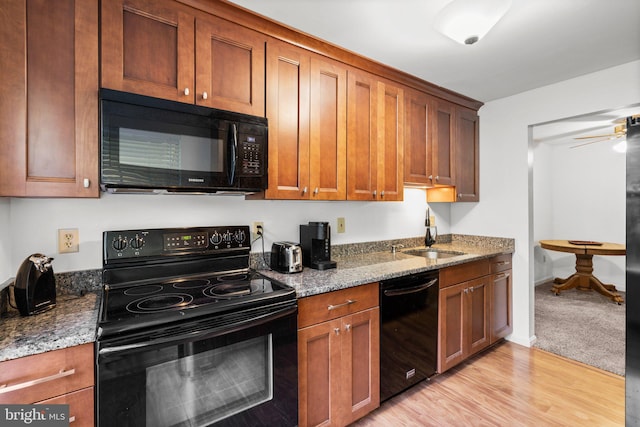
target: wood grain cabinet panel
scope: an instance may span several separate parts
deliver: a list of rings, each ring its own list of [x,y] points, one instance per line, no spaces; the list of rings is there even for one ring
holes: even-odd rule
[[[512,320],[513,316],[512,309],[512,270],[508,269],[491,275],[492,280],[491,287],[491,309],[490,332],[490,338],[491,344],[512,333],[513,329]]]
[[[456,127],[455,152],[456,174],[455,184],[456,186],[456,201],[461,202],[475,202],[479,201],[479,122],[477,113],[472,110],[459,107],[456,113]]]
[[[378,283],[357,287],[301,299],[299,307],[300,318],[298,336],[299,374],[299,426],[345,426],[360,418],[379,406],[379,354],[380,350],[379,331]],[[338,317],[332,315],[334,311],[342,313]],[[356,302],[344,304],[345,299]],[[328,317],[322,311],[332,312]],[[327,306],[327,302],[335,303]]]
[[[348,76],[347,97],[347,200],[382,201],[403,200],[403,189],[404,109],[404,90],[400,87],[359,70],[349,70]]]
[[[29,404],[64,395],[82,389],[94,386],[94,371],[93,342],[82,345],[20,358],[7,361],[0,363],[0,385],[4,385],[0,390],[0,404]]]
[[[108,88],[176,101],[190,103],[261,116],[265,115],[265,52],[266,36],[249,29],[184,5],[172,0],[114,0],[102,2],[102,86]]]
[[[346,196],[346,69],[338,63],[323,59],[309,52],[281,42],[269,41],[267,57],[267,116],[269,120],[269,186],[264,195],[269,199],[333,200],[344,200]]]
[[[46,0],[12,0],[3,2],[0,8],[0,67],[3,71],[3,87],[0,91],[0,148],[3,154],[0,158],[0,196],[85,197],[98,197],[98,108],[97,101],[98,79],[98,7],[94,0],[60,0],[53,9]]]
[[[434,139],[431,131],[433,115],[433,103],[432,98],[425,93],[413,90],[409,90],[405,92],[406,102],[406,107],[405,112],[406,116],[404,154],[404,184],[423,186],[432,186],[434,181],[433,176],[433,147]]]
[[[454,148],[455,126],[455,120],[454,116],[455,106],[448,102],[441,100],[437,100],[433,109],[433,116],[432,120],[433,126],[432,130],[436,143],[434,146],[433,180],[432,181],[433,185],[443,185],[450,186],[455,184],[455,172],[456,168]]]
[[[94,396],[94,387],[89,387],[60,396],[35,403],[40,404],[65,404],[69,405],[69,423],[74,427],[90,427],[95,425]]]

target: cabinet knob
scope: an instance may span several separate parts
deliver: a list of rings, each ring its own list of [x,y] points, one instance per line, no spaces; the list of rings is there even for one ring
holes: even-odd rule
[[[302,194],[306,194],[308,190],[309,189],[305,186],[302,191]]]
[[[314,190],[314,195],[317,195],[319,193],[319,189],[317,186]]]
[[[345,326],[345,330],[348,332],[349,330],[350,332],[351,326],[350,324],[346,324]]]
[[[90,179],[86,178],[84,178],[83,181],[83,187],[85,188],[89,188],[90,186]]]
[[[334,331],[336,335],[339,335],[340,333],[340,328],[334,328]]]
[[[469,288],[465,288],[463,292],[466,294],[470,293],[469,292]]]
[[[203,100],[207,100],[208,98],[208,94],[205,90],[205,92],[203,92],[202,97]]]
[[[439,176],[438,174],[435,178],[436,181],[439,181]]]
[[[433,178],[432,174],[431,176],[430,174],[428,177],[429,180],[432,180]]]
[[[384,189],[381,193],[381,197],[384,198],[385,194],[385,193]]]
[[[377,196],[377,190],[374,190],[373,193],[373,198],[376,198]]]
[[[183,91],[185,96],[188,96],[190,94],[190,90],[188,87],[183,90],[185,91]]]

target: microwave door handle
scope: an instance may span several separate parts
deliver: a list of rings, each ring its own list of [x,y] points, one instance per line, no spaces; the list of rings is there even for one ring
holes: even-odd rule
[[[238,140],[237,125],[233,122],[229,128],[228,143],[229,154],[228,159],[228,184],[233,185],[235,180],[235,176],[237,159],[237,148]]]

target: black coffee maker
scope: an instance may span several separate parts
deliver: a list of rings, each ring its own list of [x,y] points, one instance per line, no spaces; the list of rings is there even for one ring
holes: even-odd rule
[[[309,222],[308,225],[300,225],[300,243],[302,250],[302,260],[303,266],[315,269],[322,270],[336,268],[336,262],[331,260],[330,226],[328,222]]]

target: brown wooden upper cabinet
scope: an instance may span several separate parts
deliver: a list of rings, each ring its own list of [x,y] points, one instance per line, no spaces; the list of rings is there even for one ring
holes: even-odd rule
[[[247,28],[169,0],[111,0],[102,2],[102,86],[113,89],[161,98],[261,116],[265,114],[264,80],[265,76],[265,36]]]
[[[346,93],[347,71],[341,64],[323,58],[305,50],[274,40],[269,42],[267,51],[267,115],[269,122],[269,186],[264,197],[271,199],[337,200],[346,200]]]
[[[365,72],[357,70],[349,70],[347,92],[347,200],[386,201],[403,200],[404,90],[398,86]]]
[[[97,100],[98,80],[98,5],[94,0],[59,0],[53,8],[47,0],[13,0],[3,1],[0,7],[0,66],[3,84],[0,95],[0,196],[71,197],[98,197],[98,104]]]
[[[436,121],[432,135],[436,135],[433,144],[438,153],[435,161],[438,165],[438,171],[434,170],[436,180],[435,187],[427,188],[427,202],[479,202],[479,120],[476,111],[443,101],[438,101],[436,116]],[[450,148],[440,147],[443,140]],[[447,175],[446,179],[442,178]]]

